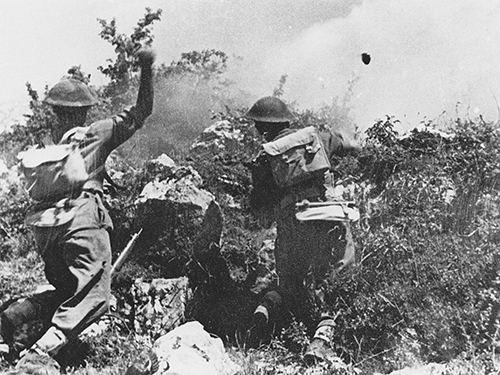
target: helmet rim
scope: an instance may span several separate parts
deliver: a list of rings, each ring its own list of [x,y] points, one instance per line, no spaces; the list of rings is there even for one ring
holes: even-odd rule
[[[290,122],[294,120],[295,118],[288,108],[285,103],[278,98],[270,96],[264,97],[256,101],[246,114],[245,117],[256,122],[279,123]]]
[[[98,100],[92,90],[84,83],[78,79],[64,78],[52,87],[48,92],[43,102],[53,106],[74,107],[89,107],[98,103]]]

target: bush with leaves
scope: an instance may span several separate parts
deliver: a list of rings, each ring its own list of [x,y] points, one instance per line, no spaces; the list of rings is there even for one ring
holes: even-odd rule
[[[442,360],[452,358],[461,352],[490,350],[498,339],[499,285],[497,249],[500,241],[500,195],[499,191],[500,139],[498,125],[475,121],[455,121],[446,136],[432,129],[415,131],[403,138],[396,131],[397,121],[388,117],[379,121],[367,131],[365,144],[359,154],[334,159],[334,173],[337,180],[354,182],[363,220],[355,230],[359,262],[332,281],[327,301],[339,313],[336,330],[338,347],[355,361],[367,360],[373,356],[385,359],[405,332],[413,332],[424,359]],[[258,264],[256,238],[262,235],[262,228],[248,213],[247,201],[250,188],[250,176],[245,164],[258,149],[259,139],[238,111],[244,94],[224,77],[229,59],[223,52],[209,49],[182,54],[179,60],[155,69],[156,102],[154,113],[140,131],[120,149],[113,167],[126,173],[122,183],[135,188],[113,197],[112,214],[115,220],[114,248],[122,248],[130,234],[131,204],[148,175],[141,167],[142,162],[165,152],[178,161],[190,164],[203,176],[205,188],[213,193],[221,203],[225,218],[223,255],[229,264],[232,276],[239,289],[233,287],[235,315],[252,299],[245,294],[253,283]],[[100,20],[101,36],[115,47],[116,55],[101,71],[110,78],[110,84],[97,90],[101,101],[89,114],[89,122],[121,111],[123,107],[134,103],[138,81],[133,55],[139,46],[150,45],[153,38],[151,27],[161,17],[161,12],[148,9],[131,35],[118,34],[116,21]],[[31,266],[30,283],[41,274],[39,262],[32,251],[33,243],[21,221],[28,203],[20,191],[14,188],[1,197],[2,232],[1,262],[24,256],[25,262],[19,276]],[[54,118],[50,109],[40,101],[38,94],[28,85],[32,113],[24,126],[15,126],[12,132],[0,135],[3,155],[11,166],[15,163],[14,155],[26,146],[42,143]],[[242,131],[244,137],[240,145],[209,156],[192,154],[187,150],[201,130],[213,122],[212,112]],[[319,110],[294,110],[297,117],[294,127],[313,125],[322,128],[352,127],[348,94],[343,98],[336,98]],[[225,335],[238,324],[206,320]],[[7,281],[0,294],[19,292],[19,288]],[[286,80],[284,75],[273,94],[282,97]],[[227,306],[220,305],[213,311],[223,317],[222,311]],[[135,269],[130,273],[134,275],[144,271]],[[113,347],[109,353],[121,352]],[[25,286],[17,278],[18,287]]]
[[[344,273],[333,283],[330,303],[341,313],[338,322],[339,345],[355,359],[361,354],[380,353],[396,344],[399,335],[407,329],[415,329],[423,358],[431,360],[448,360],[471,346],[482,351],[492,346],[498,333],[498,322],[494,323],[498,312],[498,294],[492,292],[498,284],[498,234],[500,222],[498,207],[500,199],[498,166],[500,162],[500,136],[497,125],[468,121],[456,121],[447,136],[432,129],[416,130],[406,137],[399,137],[395,130],[395,121],[389,117],[378,122],[367,131],[366,145],[357,158],[356,169],[350,171],[351,177],[362,186],[371,186],[370,192],[359,192],[359,202],[362,208],[368,206],[367,200],[376,198],[378,209],[365,221],[368,225],[356,230],[359,253],[359,261],[352,271]],[[342,162],[336,170],[345,173]]]

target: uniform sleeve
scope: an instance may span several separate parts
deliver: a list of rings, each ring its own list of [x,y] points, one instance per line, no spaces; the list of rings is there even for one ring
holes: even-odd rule
[[[108,119],[97,121],[90,126],[93,133],[97,134],[103,143],[107,145],[109,151],[111,151],[119,146],[131,137],[142,124],[138,124],[134,115],[135,111],[135,107],[129,107],[122,112]]]
[[[320,137],[325,148],[325,150],[330,160],[331,160],[334,155],[342,155],[345,151],[345,144],[343,136],[339,133],[331,131],[325,131],[320,133]]]
[[[142,126],[142,122],[137,121],[135,114],[135,107],[128,107],[121,113],[112,117],[114,123],[113,130],[113,134],[111,144],[113,149],[117,147],[123,143],[131,137],[135,132],[138,129]]]

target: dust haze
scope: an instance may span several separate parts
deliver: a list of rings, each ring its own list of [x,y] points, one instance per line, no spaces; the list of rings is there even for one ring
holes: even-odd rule
[[[386,114],[394,114],[408,126],[414,126],[424,118],[433,119],[441,115],[454,116],[472,116],[481,113],[490,119],[497,120],[497,107],[494,99],[500,95],[500,29],[497,24],[500,17],[500,3],[488,1],[423,1],[371,0],[358,5],[354,4],[349,14],[313,24],[290,40],[263,54],[260,74],[246,76],[246,86],[263,95],[270,90],[265,82],[276,81],[281,73],[288,73],[288,81],[285,89],[286,97],[307,106],[315,106],[329,101],[331,97],[343,95],[348,81],[353,77],[358,77],[352,103],[354,116],[359,126],[365,128]],[[373,61],[368,65],[363,64],[361,58],[363,52],[369,52]]]
[[[1,4],[0,49],[13,52],[0,64],[5,89],[0,97],[3,108],[9,103],[27,102],[24,84],[28,80],[39,90],[56,82],[71,65],[80,64],[85,71],[92,73],[93,84],[103,84],[106,80],[95,69],[113,55],[112,48],[99,38],[96,18],[116,18],[121,32],[129,33],[146,8],[163,8],[162,21],[154,26],[155,44],[160,62],[168,63],[179,58],[181,52],[211,48],[219,49],[231,56],[229,76],[241,90],[249,93],[247,106],[257,97],[271,94],[282,74],[288,74],[284,99],[295,101],[302,107],[316,107],[344,94],[350,79],[358,78],[351,103],[353,117],[360,128],[365,129],[377,119],[393,113],[407,127],[415,126],[420,120],[481,114],[488,120],[496,120],[498,115],[495,99],[500,96],[500,27],[500,2],[485,0],[443,0],[438,2],[429,0],[410,0],[403,2],[396,0],[297,0],[292,2],[283,0],[212,0],[167,1],[163,0],[120,2],[115,0],[99,1],[50,0],[42,4],[27,0]],[[362,64],[362,52],[370,53],[372,59],[369,65]]]

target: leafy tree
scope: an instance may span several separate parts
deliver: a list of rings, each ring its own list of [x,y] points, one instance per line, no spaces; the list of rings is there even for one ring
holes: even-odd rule
[[[165,69],[164,74],[182,74],[191,73],[203,79],[208,80],[213,78],[226,72],[228,57],[223,51],[212,49],[207,49],[199,52],[197,51],[193,51],[182,53],[180,59],[171,63],[170,66],[163,68]]]
[[[110,89],[118,87],[122,90],[126,90],[129,86],[129,82],[132,72],[136,72],[138,68],[134,63],[134,54],[142,47],[147,46],[151,46],[154,38],[152,31],[152,27],[155,21],[159,21],[161,18],[162,9],[154,11],[150,8],[146,8],[146,12],[143,18],[139,20],[132,34],[128,35],[117,32],[117,27],[116,20],[107,21],[103,19],[97,19],[101,26],[101,30],[99,34],[101,38],[108,42],[115,47],[115,51],[116,55],[114,59],[107,59],[108,65],[97,67],[100,71],[111,79]]]

